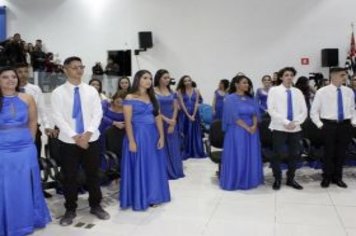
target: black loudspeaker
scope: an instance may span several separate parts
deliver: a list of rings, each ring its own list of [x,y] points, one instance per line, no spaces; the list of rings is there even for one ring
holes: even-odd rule
[[[124,76],[131,76],[132,71],[131,60],[131,50],[118,50],[116,51],[108,51],[108,58],[112,59],[114,64],[116,64],[116,68],[119,70],[112,71],[111,75]]]
[[[322,49],[321,51],[321,55],[322,67],[331,67],[338,66],[339,64],[339,50],[334,48],[330,48],[326,49]]]
[[[152,48],[153,47],[152,36],[152,32],[140,32],[138,33],[139,39],[139,48],[142,49]]]

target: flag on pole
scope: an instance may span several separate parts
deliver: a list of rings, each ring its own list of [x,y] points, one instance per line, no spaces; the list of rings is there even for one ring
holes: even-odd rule
[[[353,23],[352,26],[352,32],[351,36],[350,49],[347,56],[345,64],[345,66],[348,70],[349,76],[353,76],[355,74],[356,70],[356,46],[354,34]]]

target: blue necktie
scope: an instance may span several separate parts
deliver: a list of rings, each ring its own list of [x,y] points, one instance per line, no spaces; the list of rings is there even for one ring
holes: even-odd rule
[[[343,121],[344,119],[343,101],[341,89],[339,86],[337,89],[337,95],[338,99],[337,97],[338,111],[338,121]]]
[[[75,129],[77,133],[78,134],[82,134],[84,131],[83,115],[82,114],[81,102],[79,90],[79,87],[75,87],[74,92],[74,101],[73,105],[72,118],[75,119]]]
[[[291,89],[287,89],[287,118],[289,121],[293,121],[293,109],[292,96]]]

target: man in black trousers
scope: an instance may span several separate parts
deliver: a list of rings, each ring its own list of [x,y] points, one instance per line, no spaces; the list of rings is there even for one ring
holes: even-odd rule
[[[321,129],[324,145],[323,178],[321,185],[324,189],[330,186],[330,182],[335,183],[338,187],[347,188],[347,185],[343,182],[342,177],[343,165],[346,154],[346,150],[352,138],[352,124],[356,125],[354,92],[349,88],[343,85],[343,81],[348,78],[347,72],[345,68],[335,67],[330,69],[330,74],[331,84],[318,90],[316,94],[312,105],[310,114],[312,120],[319,129]]]
[[[60,146],[59,150],[61,157],[61,165],[63,173],[63,187],[66,212],[60,222],[61,226],[71,225],[76,215],[78,193],[78,186],[76,181],[79,168],[83,168],[86,176],[86,184],[89,194],[89,204],[91,208],[90,213],[97,216],[99,219],[106,220],[110,218],[109,214],[100,206],[102,195],[100,187],[98,172],[100,164],[99,146],[98,142],[99,134],[98,128],[102,118],[102,113],[101,102],[98,92],[92,87],[86,84],[81,81],[84,71],[84,67],[80,58],[76,57],[69,57],[64,62],[64,68],[68,79],[66,83],[58,87],[52,92],[51,103],[52,103],[53,119],[60,132],[58,137],[60,141]]]
[[[268,112],[271,117],[271,122],[269,128],[272,130],[273,146],[274,155],[271,161],[272,168],[275,181],[273,184],[273,190],[279,190],[281,186],[282,172],[280,166],[282,160],[285,159],[288,165],[287,180],[286,185],[299,190],[303,189],[303,187],[295,181],[295,173],[298,159],[301,153],[300,142],[302,138],[301,131],[301,125],[305,120],[307,116],[307,106],[303,95],[301,91],[293,86],[293,80],[296,74],[296,70],[292,67],[285,67],[278,72],[278,75],[282,82],[279,86],[272,87],[269,92],[267,102]]]

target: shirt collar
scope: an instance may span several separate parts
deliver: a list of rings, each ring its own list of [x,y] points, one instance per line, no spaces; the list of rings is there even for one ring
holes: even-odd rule
[[[280,86],[283,90],[288,91],[288,90],[292,90],[293,86],[292,86],[288,88],[282,84],[280,84]]]
[[[333,87],[333,90],[337,90],[339,87],[341,89],[342,88],[342,84],[340,87],[335,86],[334,84],[330,83],[329,87],[330,85],[332,89]]]
[[[73,88],[77,87],[81,88],[83,86],[83,82],[81,82],[81,83],[77,85],[73,85],[73,84],[67,81],[66,84],[66,86],[70,89],[75,89]]]

